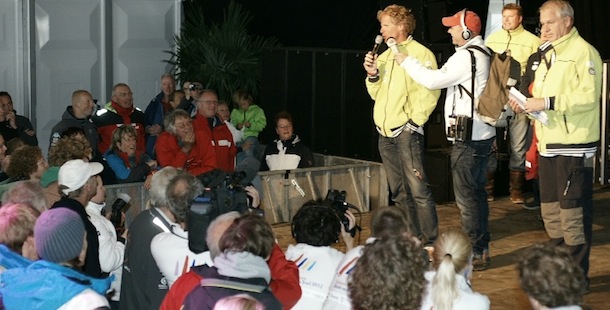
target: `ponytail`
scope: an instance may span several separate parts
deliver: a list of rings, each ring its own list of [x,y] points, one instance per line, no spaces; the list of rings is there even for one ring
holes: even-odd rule
[[[432,281],[431,290],[432,300],[435,310],[451,310],[453,306],[453,302],[459,297],[458,287],[457,286],[455,269],[452,256],[451,254],[446,254],[442,259],[438,267],[435,275]]]

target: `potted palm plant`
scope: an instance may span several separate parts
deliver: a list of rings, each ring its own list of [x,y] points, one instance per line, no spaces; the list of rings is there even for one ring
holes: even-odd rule
[[[181,35],[175,38],[176,47],[175,51],[167,51],[170,55],[170,59],[164,61],[172,65],[178,81],[201,81],[205,87],[216,90],[220,98],[230,101],[231,95],[236,89],[245,89],[251,92],[256,96],[260,91],[261,69],[261,60],[263,49],[280,46],[276,39],[250,35],[247,30],[247,26],[252,20],[250,13],[242,9],[241,5],[231,1],[223,13],[223,21],[219,23],[205,23],[203,10],[192,10],[187,13],[181,27]]]

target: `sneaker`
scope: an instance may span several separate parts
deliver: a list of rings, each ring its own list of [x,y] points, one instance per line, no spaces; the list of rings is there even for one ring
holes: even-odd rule
[[[530,210],[540,210],[540,202],[536,201],[532,201],[531,203],[525,203],[522,205],[523,209]]]
[[[476,253],[474,254],[473,263],[473,270],[476,271],[481,271],[486,270],[489,265],[491,260],[488,249],[486,249],[482,251],[484,252],[482,253]]]
[[[434,251],[434,247],[432,245],[428,245],[423,247],[424,249],[428,254],[429,262],[432,262],[433,260]]]
[[[512,203],[517,204],[524,204],[524,199],[521,191],[519,190],[511,190],[510,193],[510,199]]]

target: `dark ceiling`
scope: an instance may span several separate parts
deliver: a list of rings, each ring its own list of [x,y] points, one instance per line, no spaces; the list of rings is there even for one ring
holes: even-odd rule
[[[253,18],[249,28],[251,33],[267,37],[271,36],[277,38],[284,46],[295,47],[332,48],[354,50],[369,50],[380,27],[376,19],[376,12],[389,4],[396,3],[411,8],[416,16],[418,25],[414,34],[415,38],[425,43],[449,43],[446,29],[440,23],[440,18],[454,13],[465,7],[476,12],[483,18],[483,25],[487,14],[488,0],[455,0],[451,1],[417,0],[382,1],[376,0],[339,0],[323,1],[301,0],[235,0],[252,14]],[[604,59],[610,58],[610,40],[607,40],[610,23],[606,13],[610,11],[610,0],[572,0],[571,2],[575,10],[575,24],[581,35],[597,48]],[[193,10],[203,10],[207,22],[220,22],[229,0],[184,1],[185,14]],[[539,0],[521,1],[527,28],[534,31],[537,23],[537,9],[545,1]]]

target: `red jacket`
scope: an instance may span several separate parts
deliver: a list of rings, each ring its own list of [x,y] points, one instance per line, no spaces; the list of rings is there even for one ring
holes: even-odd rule
[[[532,133],[532,140],[529,148],[526,153],[526,168],[525,166],[526,173],[525,177],[527,180],[538,179],[538,155],[539,155],[537,146],[538,142],[537,137],[535,131],[535,126],[531,125]]]
[[[188,155],[182,151],[175,136],[167,132],[162,132],[158,137],[155,148],[158,163],[161,167],[170,166],[183,169],[196,176],[214,169],[217,167],[214,149],[211,140],[203,131],[195,131],[195,142]]]
[[[301,296],[301,292],[298,269],[294,262],[286,260],[283,252],[277,244],[275,244],[268,262],[271,272],[271,280],[270,287],[274,295],[282,304],[285,309],[290,309],[297,303]],[[200,282],[202,277],[192,270],[187,273],[179,277],[174,283],[166,295],[159,309],[162,310],[180,310],[185,298]]]
[[[234,143],[232,134],[227,126],[219,117],[215,117],[216,123],[212,131],[209,125],[207,118],[199,114],[197,114],[194,120],[193,125],[196,131],[203,131],[212,138],[216,157],[217,167],[224,171],[233,172],[235,167],[235,160],[237,152],[237,148]]]
[[[112,135],[115,129],[124,124],[133,126],[136,130],[137,133],[136,142],[137,140],[136,149],[143,152],[146,151],[145,146],[146,135],[144,123],[144,113],[134,106],[132,109],[124,109],[113,102],[109,102],[91,118],[97,129],[99,137],[98,148],[100,154],[103,154],[109,150],[111,145]]]

